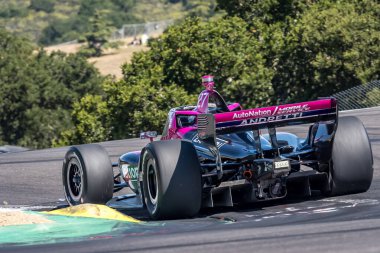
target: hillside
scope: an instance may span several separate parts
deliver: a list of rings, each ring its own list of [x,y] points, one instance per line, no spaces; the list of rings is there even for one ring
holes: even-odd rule
[[[82,34],[89,31],[89,21],[97,10],[101,10],[110,27],[115,30],[125,24],[142,23],[153,21],[171,19],[180,19],[186,16],[195,15],[205,17],[209,17],[213,15],[216,4],[214,0],[201,1],[197,0],[188,0],[184,1],[176,0],[139,0],[111,0],[107,1],[97,0],[15,0],[13,1],[0,1],[0,27],[4,27],[14,34],[21,35],[28,38],[38,44],[43,45],[50,45],[80,39]]]

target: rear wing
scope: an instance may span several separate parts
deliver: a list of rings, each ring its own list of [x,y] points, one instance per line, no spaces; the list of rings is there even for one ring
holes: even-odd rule
[[[276,159],[280,159],[280,151],[277,139],[275,127],[289,125],[301,124],[325,121],[334,121],[334,128],[336,128],[338,115],[337,110],[337,101],[333,98],[328,98],[315,101],[306,102],[291,104],[244,110],[213,114],[207,113],[197,115],[197,129],[199,140],[205,144],[215,158],[216,174],[220,181],[223,175],[223,168],[221,158],[216,139],[217,133],[228,133],[249,130],[253,130],[254,143],[258,154],[258,158],[264,158],[264,154],[262,149],[260,135],[258,129],[263,128],[268,128],[268,132],[270,137],[273,150],[277,153]]]
[[[269,128],[290,125],[294,125],[324,121],[336,120],[338,116],[337,106],[337,102],[335,98],[326,98],[320,100],[274,106],[269,107],[244,110],[214,114],[215,122],[216,132],[221,133],[235,132],[241,130],[252,129]]]

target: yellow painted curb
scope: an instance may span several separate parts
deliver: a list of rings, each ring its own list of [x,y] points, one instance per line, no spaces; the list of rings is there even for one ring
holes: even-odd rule
[[[104,205],[92,204],[80,204],[82,205],[73,206],[56,210],[43,212],[43,213],[55,215],[73,216],[78,217],[96,218],[123,221],[129,222],[140,223],[141,221],[133,218],[129,216],[123,214],[109,207]]]

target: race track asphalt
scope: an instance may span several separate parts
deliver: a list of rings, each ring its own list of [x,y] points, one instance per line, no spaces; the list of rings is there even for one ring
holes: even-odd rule
[[[132,234],[125,233],[110,238],[31,246],[0,247],[0,252],[148,252],[294,252],[380,252],[380,241],[378,237],[380,229],[380,107],[340,113],[341,116],[352,115],[359,117],[364,123],[371,141],[374,158],[374,176],[370,191],[363,193],[330,198],[322,198],[318,194],[306,200],[296,199],[253,205],[237,208],[226,208],[204,211],[197,218],[184,220],[163,221],[160,228],[155,228],[144,233]],[[59,148],[0,155],[0,207],[28,206],[48,209],[53,206],[64,205],[61,181],[61,168],[63,157],[68,148]],[[111,160],[116,161],[120,154],[133,150],[138,150],[146,144],[146,140],[131,139],[101,143],[110,154]],[[306,129],[298,126],[285,129],[296,134]]]

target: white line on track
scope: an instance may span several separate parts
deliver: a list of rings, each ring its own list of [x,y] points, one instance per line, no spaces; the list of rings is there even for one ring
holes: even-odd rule
[[[370,110],[379,110],[380,108],[380,106],[375,106],[377,107],[373,107],[365,108],[355,109],[349,110],[339,111],[339,113],[345,113],[356,112]]]
[[[0,207],[0,212],[20,211],[36,211],[44,209],[44,210],[49,209],[53,209],[57,207],[58,206],[11,206],[9,207]]]

